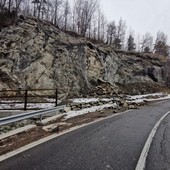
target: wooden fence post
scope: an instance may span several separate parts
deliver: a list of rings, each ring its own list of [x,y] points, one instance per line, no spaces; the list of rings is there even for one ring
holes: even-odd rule
[[[28,90],[25,90],[25,94],[24,98],[25,96],[24,107],[25,112],[27,109],[27,100],[28,94]]]
[[[59,105],[58,104],[58,90],[56,88],[55,93],[55,106]]]

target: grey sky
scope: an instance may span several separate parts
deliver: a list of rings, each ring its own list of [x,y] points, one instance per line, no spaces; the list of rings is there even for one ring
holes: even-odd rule
[[[101,4],[103,9],[103,11],[107,17],[108,21],[112,21],[113,20],[118,21],[121,16],[126,22],[129,28],[131,27],[135,32],[136,34],[140,33],[143,34],[148,31],[149,32],[150,32],[155,36],[157,31],[160,30],[165,32],[168,36],[170,39],[170,0],[101,0]]]

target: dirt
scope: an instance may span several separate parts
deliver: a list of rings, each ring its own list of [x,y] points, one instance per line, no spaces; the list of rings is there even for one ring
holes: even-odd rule
[[[63,118],[59,119],[55,121],[49,122],[51,123],[47,125],[53,124],[59,126],[53,131],[46,131],[42,128],[45,126],[37,126],[34,128],[25,132],[20,133],[16,135],[14,135],[8,138],[1,140],[0,141],[0,155],[2,155],[15,150],[26,145],[43,138],[53,134],[58,133],[58,134],[69,129],[73,127],[92,122],[95,120],[107,117],[115,114],[116,113],[122,112],[129,109],[128,108],[122,107],[121,107],[118,109],[107,109],[100,111],[98,111],[82,115],[66,120]],[[145,105],[148,105],[154,102],[146,102]],[[140,107],[141,107],[145,104],[141,104]]]
[[[149,94],[150,93],[165,92],[169,92],[170,90],[170,88],[162,86],[157,84],[145,83],[132,83],[130,84],[117,84],[117,86],[118,86],[121,93],[131,95]]]
[[[58,131],[56,132],[50,132],[43,130],[43,126],[38,126],[28,131],[17,134],[5,139],[1,140],[0,141],[0,155],[2,155],[15,150],[26,145],[43,138],[53,134],[56,133],[60,133],[73,127],[87,123],[91,122],[97,119],[107,117],[112,115],[118,112],[121,112],[125,110],[125,109],[116,110],[110,109],[106,110],[104,110],[97,112],[90,113],[83,115],[77,116],[77,117],[66,120],[63,119],[51,122],[51,124],[57,124],[65,122],[67,124],[59,126]]]
[[[19,133],[21,134],[14,135],[8,138],[1,140],[0,141],[0,155],[2,155],[11,151],[15,150],[32,142],[45,137],[51,134],[47,132],[42,129],[42,127],[37,127],[33,129],[25,132]]]

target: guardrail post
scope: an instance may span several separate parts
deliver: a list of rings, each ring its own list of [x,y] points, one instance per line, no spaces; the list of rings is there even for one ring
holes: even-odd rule
[[[55,93],[55,106],[59,105],[58,104],[58,90],[56,88]]]
[[[28,90],[25,90],[25,95],[24,108],[25,112],[27,109],[27,102],[28,94]]]
[[[40,123],[42,121],[43,115],[40,115]]]

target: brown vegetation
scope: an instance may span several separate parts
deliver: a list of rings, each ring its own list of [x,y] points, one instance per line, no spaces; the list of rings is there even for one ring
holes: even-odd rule
[[[2,27],[7,27],[15,23],[17,18],[17,15],[16,11],[9,12],[7,11],[3,11],[5,12],[0,12],[0,29],[4,28]]]

